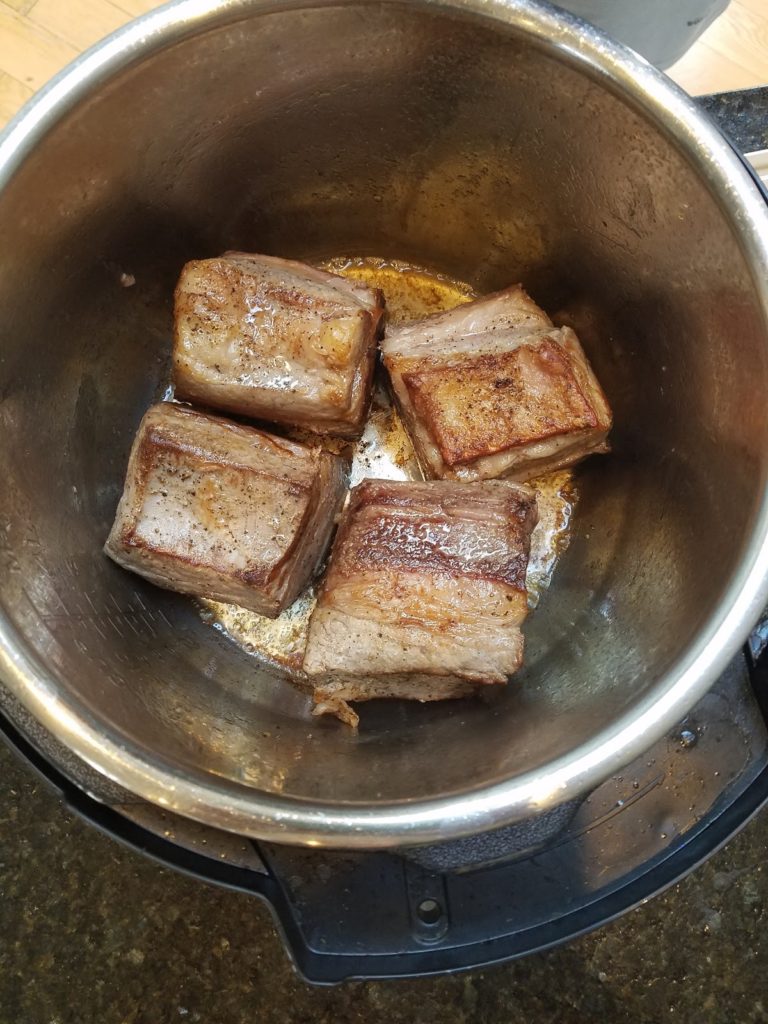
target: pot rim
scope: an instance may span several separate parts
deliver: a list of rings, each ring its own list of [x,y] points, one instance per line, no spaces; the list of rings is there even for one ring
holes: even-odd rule
[[[236,782],[190,769],[181,771],[154,753],[150,761],[142,747],[101,723],[73,694],[61,689],[4,611],[0,610],[0,678],[41,725],[98,772],[151,803],[218,828],[257,838],[307,846],[368,849],[429,843],[484,831],[536,814],[590,790],[638,756],[675,725],[714,682],[741,645],[768,601],[768,492],[764,489],[749,540],[723,597],[684,654],[636,707],[567,755],[554,760],[545,768],[459,795],[372,805],[312,801],[265,793]],[[426,9],[509,27],[554,50],[650,117],[700,171],[702,177],[729,217],[763,306],[768,346],[768,207],[735,151],[691,98],[641,57],[574,16],[528,0],[420,0]],[[83,54],[30,100],[0,136],[0,189],[4,188],[45,134],[93,90],[134,63],[202,29],[273,11],[331,5],[335,0],[176,0],[134,21]]]

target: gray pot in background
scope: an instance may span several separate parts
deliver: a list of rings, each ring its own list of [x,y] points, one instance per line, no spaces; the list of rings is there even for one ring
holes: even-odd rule
[[[574,13],[601,28],[610,35],[634,49],[660,68],[667,68],[677,61],[712,22],[727,8],[729,0],[565,0],[557,5]]]

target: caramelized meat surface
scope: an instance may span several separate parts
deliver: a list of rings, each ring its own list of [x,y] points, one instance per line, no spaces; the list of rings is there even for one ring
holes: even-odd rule
[[[104,550],[114,561],[163,587],[236,604],[273,618],[294,601],[309,581],[324,556],[345,491],[345,466],[337,456],[171,403],[158,403],[146,413],[132,447],[123,494]]]
[[[352,437],[360,434],[368,404],[376,350],[376,331],[384,308],[381,293],[362,284],[297,262],[265,256],[230,252],[216,259],[192,261],[184,266],[176,289],[173,363],[177,397],[253,418],[297,425],[316,432]]]
[[[313,680],[317,713],[331,712],[354,725],[358,718],[347,703],[381,697],[435,700],[467,695],[483,684],[503,684],[522,662],[523,639],[519,628],[527,612],[526,575],[531,533],[537,520],[535,497],[528,487],[503,481],[473,483],[366,480],[353,489],[332,552],[329,567],[311,621],[303,668]]]
[[[571,464],[592,453],[607,450],[606,438],[611,426],[611,411],[573,330],[553,327],[547,317],[518,286],[389,333],[381,346],[395,398],[425,474],[431,477],[473,480],[505,476],[522,481]]]

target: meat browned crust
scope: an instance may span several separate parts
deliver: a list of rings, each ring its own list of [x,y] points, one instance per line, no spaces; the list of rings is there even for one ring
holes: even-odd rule
[[[334,544],[329,565],[310,624],[303,668],[313,680],[317,710],[334,712],[348,722],[356,717],[346,703],[381,697],[403,697],[425,701],[466,695],[482,684],[502,684],[521,664],[523,643],[520,626],[528,610],[525,580],[531,534],[537,519],[535,495],[529,488],[502,480],[464,484],[447,481],[425,482],[366,480],[353,489]]]
[[[229,252],[218,258],[192,261],[184,266],[176,289],[173,360],[176,396],[253,418],[299,425],[311,431],[352,437],[360,434],[368,404],[376,351],[376,333],[384,309],[381,293],[362,284],[297,262],[259,255]]]
[[[166,588],[232,603],[274,618],[301,593],[324,556],[345,491],[345,466],[337,456],[171,403],[161,403],[149,409],[138,430],[130,456],[125,486],[104,551],[117,563]]]
[[[524,480],[573,463],[591,453],[607,450],[606,438],[611,426],[611,411],[575,334],[570,328],[555,329],[544,315],[518,286],[389,333],[381,346],[396,402],[425,474],[429,477],[468,480],[507,477]]]

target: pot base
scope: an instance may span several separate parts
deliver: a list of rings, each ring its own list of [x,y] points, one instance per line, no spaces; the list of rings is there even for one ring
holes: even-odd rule
[[[70,808],[113,837],[163,863],[204,880],[254,893],[269,901],[295,965],[309,982],[328,985],[348,979],[414,976],[479,967],[532,953],[600,926],[671,885],[715,851],[768,800],[768,718],[758,702],[765,665],[752,666],[748,654],[739,656],[679,727],[625,769],[598,788],[574,811],[573,802],[510,829],[399,854],[313,850],[261,843],[209,829],[141,803],[109,805],[96,801],[52,764],[1,715],[0,735],[63,794]],[[471,865],[491,858],[496,862],[480,869]],[[550,828],[544,840],[537,830]]]

